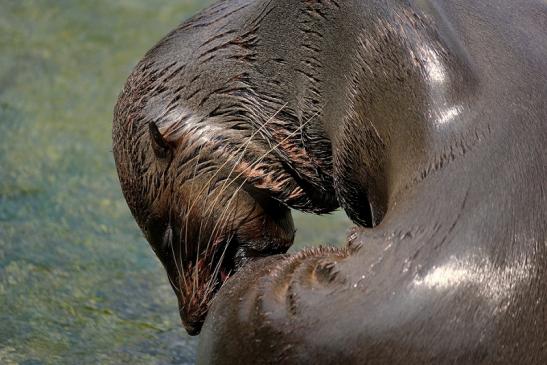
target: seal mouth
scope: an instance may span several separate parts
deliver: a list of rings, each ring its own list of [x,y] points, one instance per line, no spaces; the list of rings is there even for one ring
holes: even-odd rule
[[[196,260],[190,260],[184,265],[183,272],[178,273],[178,289],[175,289],[179,298],[179,310],[183,326],[189,335],[193,336],[198,335],[207,314],[209,306],[211,301],[224,284],[231,278],[249,258],[237,259],[240,245],[236,238],[230,237],[216,240],[209,248],[202,252]]]
[[[265,257],[286,252],[293,239],[293,229],[288,237],[279,236],[275,230],[258,239],[240,236],[246,232],[234,232],[228,229],[212,240],[210,245],[206,246],[199,254],[193,255],[191,260],[188,255],[180,270],[175,271],[172,267],[170,272],[177,276],[178,280],[172,283],[178,298],[181,321],[188,334],[193,336],[199,334],[208,312],[211,301],[227,281],[243,267],[250,263]],[[266,230],[262,220],[253,221],[252,227],[255,231],[264,233]],[[183,250],[184,245],[180,245]]]

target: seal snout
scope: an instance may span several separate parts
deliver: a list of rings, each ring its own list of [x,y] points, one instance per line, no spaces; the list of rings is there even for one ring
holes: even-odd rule
[[[182,321],[183,326],[187,332],[190,336],[196,336],[200,333],[203,322],[203,321],[188,322]]]

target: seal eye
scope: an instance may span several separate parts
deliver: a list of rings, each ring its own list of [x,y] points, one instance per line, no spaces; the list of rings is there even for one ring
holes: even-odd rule
[[[171,159],[172,155],[172,149],[168,142],[164,139],[156,124],[153,122],[149,122],[149,132],[152,148],[156,157],[160,159]]]

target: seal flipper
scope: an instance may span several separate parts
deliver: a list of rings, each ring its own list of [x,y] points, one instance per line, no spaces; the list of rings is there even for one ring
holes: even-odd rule
[[[158,159],[171,160],[173,154],[172,152],[172,148],[169,144],[163,137],[157,126],[154,122],[149,122],[149,132],[151,144],[155,155]]]

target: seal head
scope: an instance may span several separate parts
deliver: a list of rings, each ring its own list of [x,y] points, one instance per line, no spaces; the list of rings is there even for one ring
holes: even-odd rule
[[[230,23],[225,3],[220,3],[182,25],[153,48],[135,68],[122,91],[115,109],[113,132],[113,151],[123,192],[133,215],[165,268],[178,300],[183,324],[190,334],[197,334],[206,315],[209,303],[224,281],[249,260],[286,251],[293,241],[294,229],[289,207],[315,213],[330,212],[338,207],[333,188],[330,160],[330,145],[313,120],[318,113],[300,114],[280,98],[257,92],[254,80],[263,78],[254,63],[256,40],[252,32],[242,33],[237,31],[237,22]],[[226,26],[223,31],[217,26],[202,24],[205,18],[212,18]]]

